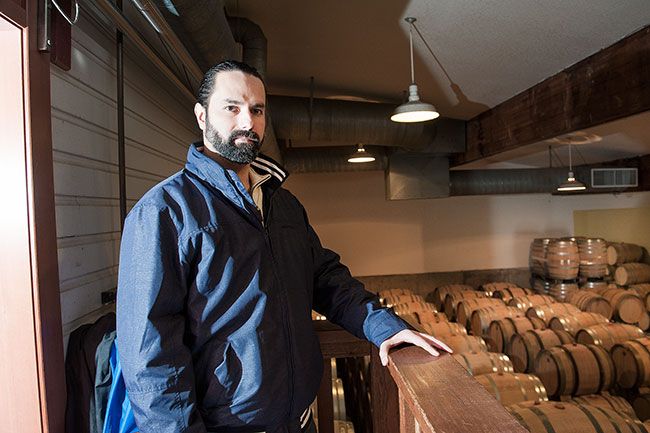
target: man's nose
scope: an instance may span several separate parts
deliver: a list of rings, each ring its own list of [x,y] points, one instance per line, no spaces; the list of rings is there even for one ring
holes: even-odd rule
[[[245,130],[251,130],[253,127],[253,117],[249,110],[241,110],[237,118],[237,125],[238,129]]]

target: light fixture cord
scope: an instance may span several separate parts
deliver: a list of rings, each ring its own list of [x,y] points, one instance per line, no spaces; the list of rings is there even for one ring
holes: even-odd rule
[[[572,146],[573,145],[569,144],[569,168],[571,172],[572,170]]]
[[[410,56],[411,76],[411,83],[415,84],[414,73],[414,69],[413,48],[413,40],[412,35],[413,23],[410,23],[409,31],[410,47]]]

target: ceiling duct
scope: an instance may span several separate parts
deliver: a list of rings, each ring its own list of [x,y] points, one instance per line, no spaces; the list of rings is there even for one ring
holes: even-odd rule
[[[450,172],[450,195],[454,196],[471,195],[529,194],[554,192],[559,184],[566,180],[566,167],[558,168],[528,169],[496,169],[474,170],[454,170]],[[589,175],[589,169],[575,167],[576,178],[587,179]]]
[[[387,148],[376,146],[364,146],[365,149],[377,159],[372,162],[357,164],[349,163],[347,160],[349,156],[355,149],[355,147],[347,146],[335,146],[331,147],[292,148],[283,150],[284,159],[283,165],[291,174],[308,173],[333,172],[350,172],[371,171],[375,170],[384,171],[388,165]]]
[[[557,186],[566,180],[566,167],[559,167],[555,168],[525,169],[516,169],[454,170],[450,172],[450,196],[475,195],[527,194],[542,193],[556,193]],[[587,189],[580,193],[603,193],[648,190],[650,183],[643,184],[644,174],[647,174],[650,166],[650,157],[634,157],[601,163],[585,165],[574,167],[575,177],[586,184]],[[607,167],[630,168],[639,168],[639,187],[632,187],[620,186],[608,188],[594,188],[590,183],[592,169],[598,169]]]
[[[413,151],[432,154],[445,155],[450,153],[465,152],[465,121],[452,119],[439,119],[434,122],[415,124],[401,124],[389,121],[390,115],[394,109],[394,104],[387,104],[311,98],[270,95],[269,105],[273,113],[273,123],[278,139],[296,141],[311,141],[327,143],[349,144],[360,143],[404,148]]]
[[[180,21],[183,31],[188,37],[201,55],[203,62],[196,62],[203,66],[207,65],[208,67],[226,59],[235,59],[239,57],[237,47],[226,18],[222,0],[156,0],[159,7],[163,11],[171,26],[177,28]],[[170,18],[169,15],[177,17],[177,22],[175,18]]]
[[[242,53],[242,61],[247,64],[256,68],[260,75],[266,79],[267,56],[267,40],[261,28],[256,24],[248,19],[240,17],[228,17],[227,19],[233,36],[235,41],[241,44],[243,48]]]

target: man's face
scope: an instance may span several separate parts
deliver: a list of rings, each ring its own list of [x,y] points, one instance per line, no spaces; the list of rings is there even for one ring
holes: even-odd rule
[[[195,113],[199,126],[203,132],[204,144],[207,149],[234,163],[245,164],[252,162],[259,151],[264,134],[265,126],[265,90],[262,81],[251,75],[238,71],[219,72],[215,78],[214,90],[209,99],[207,110],[198,103],[195,107]]]

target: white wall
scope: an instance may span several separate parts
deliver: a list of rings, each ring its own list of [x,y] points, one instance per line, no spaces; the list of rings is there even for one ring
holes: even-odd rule
[[[100,292],[116,288],[120,233],[116,95],[116,68],[114,32],[105,30],[90,16],[84,13],[79,24],[72,28],[72,69],[66,72],[52,65],[51,78],[54,171],[59,267],[63,326],[65,336],[81,324],[92,321],[112,307],[102,308]],[[136,52],[127,49],[125,57],[125,122],[128,207],[132,205],[145,191],[183,166],[188,144],[198,137],[192,112],[193,102],[185,99]]]
[[[303,203],[323,244],[339,253],[354,275],[385,275],[464,270],[527,267],[529,246],[532,238],[546,236],[561,236],[573,234],[573,210],[647,207],[650,202],[650,193],[558,196],[547,194],[461,197],[406,201],[385,201],[384,196],[384,173],[374,172],[319,174],[303,174],[291,176],[286,185]]]

